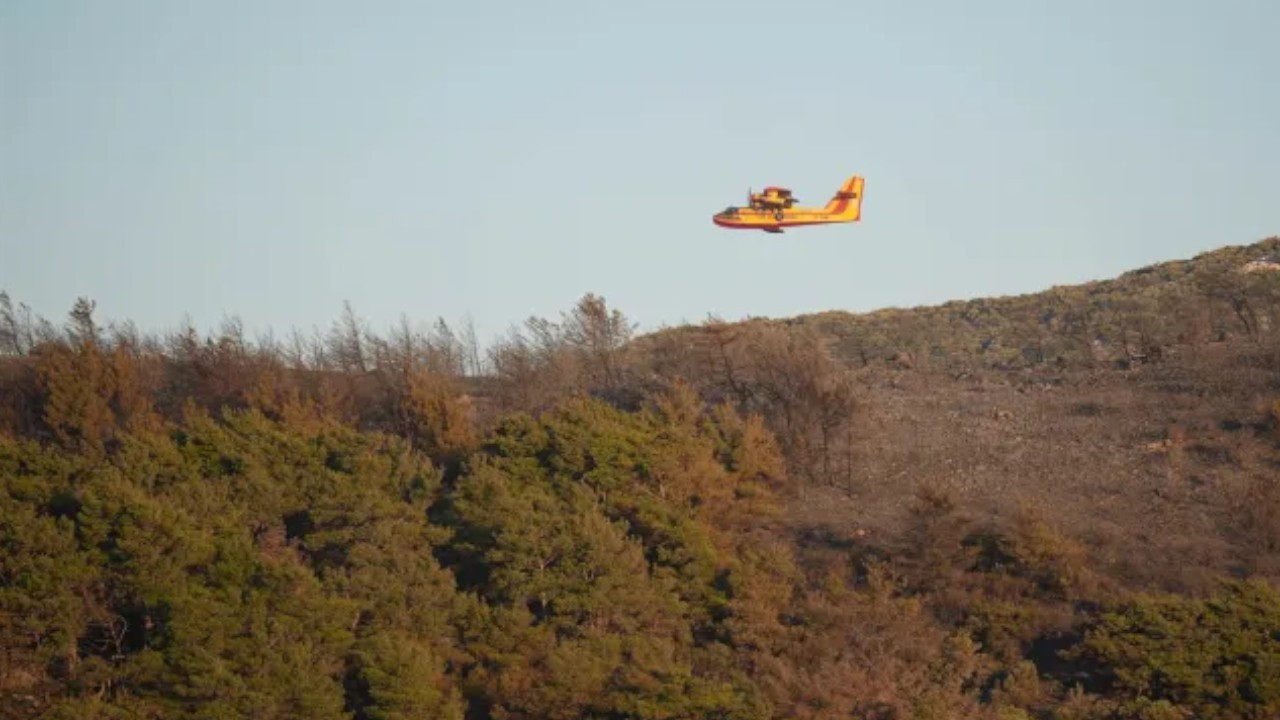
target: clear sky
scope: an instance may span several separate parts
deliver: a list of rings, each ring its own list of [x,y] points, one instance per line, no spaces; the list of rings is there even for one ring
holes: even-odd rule
[[[590,290],[648,328],[707,317],[783,316],[831,309],[862,310],[1040,290],[1280,233],[1280,1],[1115,0],[715,1],[496,0],[489,2],[89,2],[10,0],[0,3],[0,289],[58,321],[80,294],[96,299],[102,319],[131,319],[148,329],[168,329],[188,314],[204,330],[235,314],[252,330],[327,327],[347,300],[379,330],[399,318],[458,320],[470,313],[485,339],[532,314],[553,318]],[[717,229],[709,216],[767,184],[786,185],[805,203],[822,203],[854,172],[867,177],[863,223],[770,234]]]

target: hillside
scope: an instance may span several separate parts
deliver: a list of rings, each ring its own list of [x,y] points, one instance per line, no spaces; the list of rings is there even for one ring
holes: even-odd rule
[[[234,320],[208,338],[188,328],[162,337],[98,319],[94,302],[81,298],[61,325],[0,294],[0,703],[4,717],[442,718],[447,720],[942,719],[1265,718],[1280,710],[1280,365],[1280,237],[1069,288],[934,306],[690,326],[637,336],[625,315],[591,294],[557,319],[533,318],[488,349],[446,323],[374,333],[349,306],[327,333],[251,343]]]
[[[1236,246],[1134,270],[1116,278],[1031,294],[857,314],[833,312],[776,321],[759,320],[734,326],[744,337],[751,327],[813,334],[827,344],[832,357],[850,368],[859,409],[843,432],[833,432],[830,466],[814,498],[795,507],[802,521],[840,530],[893,534],[917,486],[944,488],[977,518],[1011,511],[1026,502],[1096,551],[1098,564],[1129,580],[1178,589],[1203,587],[1208,578],[1271,565],[1280,527],[1267,515],[1275,506],[1269,476],[1280,468],[1274,446],[1280,384],[1280,280],[1280,237],[1246,246]],[[711,346],[729,330],[693,327],[639,340],[660,348]]]

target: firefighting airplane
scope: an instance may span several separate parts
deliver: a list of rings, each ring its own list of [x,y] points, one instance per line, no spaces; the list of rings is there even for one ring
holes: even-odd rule
[[[860,221],[864,181],[861,176],[851,176],[840,188],[824,208],[796,206],[790,189],[774,186],[765,187],[762,193],[748,192],[748,207],[729,207],[713,216],[713,222],[720,227],[735,229],[755,229],[773,233],[782,233],[784,227],[855,222]]]

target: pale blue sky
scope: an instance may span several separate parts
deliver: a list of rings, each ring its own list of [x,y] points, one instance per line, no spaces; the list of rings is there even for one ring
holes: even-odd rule
[[[252,330],[327,327],[346,299],[380,330],[400,317],[458,320],[469,312],[486,339],[531,314],[554,317],[587,291],[596,292],[647,328],[706,318],[870,309],[1039,290],[1280,233],[1280,4],[1271,0],[1086,0],[625,2],[93,2],[9,0],[0,4],[0,288],[58,321],[79,294],[95,298],[104,319],[130,318],[149,330],[173,327],[187,312],[203,329],[234,313]],[[786,184],[805,202],[821,203],[853,172],[867,177],[863,223],[771,234],[717,229],[709,216],[766,184]]]

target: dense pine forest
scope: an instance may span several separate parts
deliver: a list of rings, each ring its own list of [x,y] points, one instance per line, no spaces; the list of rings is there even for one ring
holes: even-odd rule
[[[641,334],[625,313],[590,293],[556,319],[532,318],[483,347],[472,330],[443,322],[375,330],[348,305],[329,329],[250,339],[234,317],[216,332],[140,330],[82,297],[55,321],[0,293],[0,718],[305,718],[485,720],[810,720],[1275,718],[1280,706],[1280,237],[1131,271],[1110,280],[1017,296],[854,314],[706,322]]]

